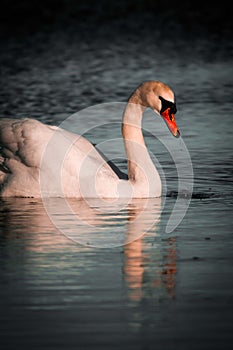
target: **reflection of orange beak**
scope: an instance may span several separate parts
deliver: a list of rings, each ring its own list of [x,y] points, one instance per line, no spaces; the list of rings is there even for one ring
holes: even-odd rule
[[[170,108],[168,108],[163,112],[161,113],[170,131],[173,135],[174,136],[178,138],[180,135],[179,129],[178,129],[174,115],[175,114],[170,114],[169,111]]]

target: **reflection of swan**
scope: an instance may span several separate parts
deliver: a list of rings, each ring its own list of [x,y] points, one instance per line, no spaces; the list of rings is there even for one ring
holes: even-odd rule
[[[51,221],[57,229],[69,238],[85,246],[105,248],[122,246],[138,239],[148,232],[159,222],[161,209],[161,198],[139,199],[132,199],[128,202],[124,199],[112,202],[95,199],[82,200],[57,198],[45,198],[43,202]]]
[[[107,267],[114,269],[114,273],[121,274],[126,284],[128,297],[132,301],[139,301],[153,294],[154,298],[174,297],[176,272],[176,243],[175,238],[169,238],[160,239],[160,233],[161,227],[160,222],[161,198],[152,199],[133,199],[123,207],[118,203],[111,203],[111,211],[108,211],[109,205],[98,199],[91,199],[88,203],[84,200],[67,199],[67,206],[63,205],[66,201],[61,198],[48,198],[47,208],[50,212],[50,220],[45,210],[43,203],[40,199],[33,200],[28,198],[9,198],[0,201],[0,228],[1,238],[6,246],[9,245],[10,254],[15,254],[15,249],[19,248],[24,258],[24,265],[34,271],[44,265],[46,261],[52,264],[55,256],[50,253],[60,253],[62,257],[69,251],[69,259],[56,259],[56,268],[64,269],[68,260],[77,270],[81,265],[83,271],[90,269],[90,255],[94,256],[96,260],[93,268],[97,277],[103,276],[105,267],[96,263],[101,257],[114,255],[115,263]],[[106,249],[102,251],[103,255],[96,254],[96,247],[116,247],[112,250]],[[43,253],[42,255],[24,254],[23,251],[29,251],[33,253]],[[79,251],[81,255],[78,259],[74,258]],[[115,254],[123,251],[123,261],[121,254]],[[117,250],[116,246],[125,245]],[[89,263],[85,265],[87,255]],[[75,241],[81,244],[74,244]],[[37,279],[37,274],[33,275]]]
[[[104,246],[113,247],[117,242],[126,244],[125,247],[103,250],[102,253],[89,245],[85,247],[75,244],[64,235],[60,233],[49,219],[44,207],[43,202],[39,199],[34,200],[26,198],[10,198],[0,200],[0,228],[1,240],[10,258],[19,252],[22,256],[22,268],[27,270],[21,277],[26,279],[22,285],[29,283],[31,292],[33,284],[40,288],[48,287],[48,280],[44,275],[53,273],[54,281],[62,281],[60,273],[65,277],[67,272],[74,294],[70,296],[77,300],[77,290],[73,287],[81,282],[79,278],[72,279],[76,272],[85,276],[84,281],[95,288],[99,280],[102,288],[104,283],[109,284],[109,270],[114,277],[120,276],[120,289],[118,294],[122,294],[122,276],[125,282],[127,294],[131,301],[139,301],[148,297],[157,299],[174,297],[175,292],[176,266],[176,243],[175,238],[161,238],[160,212],[161,198],[151,199],[133,199],[120,212],[118,204],[112,204],[112,212],[106,212],[107,206],[103,201],[96,199],[90,201],[89,206],[85,200],[68,199],[67,202],[80,223],[73,228],[73,237],[72,236],[72,223],[73,217],[61,198],[48,198],[53,212],[52,219],[60,217],[60,228],[67,229],[67,235],[74,239],[74,235],[80,243],[91,242],[97,246]],[[32,294],[33,303],[38,303],[38,293]],[[95,277],[94,282],[86,277],[89,272]],[[125,216],[125,220],[120,221],[118,216]],[[42,301],[44,306],[44,293],[41,294]],[[99,225],[103,230],[100,238]],[[142,238],[144,232],[149,234]],[[46,301],[50,304],[51,298]],[[31,252],[29,255],[25,251]]]
[[[161,196],[161,183],[159,175],[151,160],[145,144],[141,128],[142,115],[147,106],[162,116],[174,136],[179,137],[179,132],[174,117],[176,110],[173,91],[166,85],[155,80],[141,84],[130,97],[124,112],[122,127],[122,131],[128,163],[128,180],[122,180],[91,143],[84,138],[57,127],[45,125],[35,120],[30,119],[18,120],[3,119],[0,123],[0,196],[21,196],[38,197],[45,196],[50,197],[55,196],[83,198],[94,197],[106,198],[129,197],[139,198],[156,197]]]
[[[149,295],[150,299],[152,290],[155,290],[155,297],[160,298],[168,297],[173,299],[175,296],[176,272],[176,239],[173,237],[169,237],[160,242],[155,249],[151,249],[151,246],[147,244],[141,238],[128,244],[124,248],[124,278],[128,287],[129,298],[133,301],[140,301],[144,298],[146,298],[146,293],[150,292]],[[158,253],[159,249],[161,252],[161,259],[156,263],[153,254]]]
[[[122,246],[138,239],[152,230],[154,236],[156,233],[156,226],[160,220],[161,204],[162,198],[140,199],[131,199],[128,204],[123,200],[110,204],[98,199],[83,200],[56,198],[47,198],[44,202],[40,199],[33,200],[28,198],[8,198],[0,200],[0,216],[4,216],[4,220],[0,221],[0,232],[2,227],[4,233],[15,236],[15,231],[24,233],[18,236],[29,242],[32,250],[46,250],[63,249],[64,243],[73,241],[84,246],[105,248]]]

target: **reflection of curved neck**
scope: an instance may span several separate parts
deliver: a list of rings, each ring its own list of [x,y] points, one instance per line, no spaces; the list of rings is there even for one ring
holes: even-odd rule
[[[155,183],[156,178],[155,178],[158,174],[151,159],[144,141],[142,130],[142,122],[143,112],[145,111],[146,107],[142,105],[141,97],[136,94],[134,94],[129,100],[124,112],[122,126],[122,134],[124,141],[125,148],[128,164],[128,175],[129,179],[134,185],[138,183],[145,183],[149,184],[149,188],[152,189]]]

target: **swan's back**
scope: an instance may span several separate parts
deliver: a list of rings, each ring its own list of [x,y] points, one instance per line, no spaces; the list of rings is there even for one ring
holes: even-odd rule
[[[64,130],[57,127],[46,125],[34,119],[24,119],[20,120],[8,119],[2,119],[0,122],[0,196],[6,196],[41,197],[41,185],[40,180],[42,180],[44,195],[53,196],[81,197],[80,186],[77,176],[79,176],[79,180],[84,177],[85,191],[90,192],[89,180],[93,182],[97,172],[102,175],[101,179],[107,178],[116,181],[118,178],[107,163],[89,141],[82,137]]]

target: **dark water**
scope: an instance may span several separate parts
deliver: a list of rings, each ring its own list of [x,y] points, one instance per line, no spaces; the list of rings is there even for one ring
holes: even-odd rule
[[[136,86],[144,80],[158,79],[170,84],[176,92],[178,110],[177,121],[184,141],[191,155],[194,173],[194,192],[186,215],[178,227],[171,233],[166,233],[166,226],[177,197],[177,172],[168,151],[148,132],[145,137],[149,148],[158,160],[166,179],[167,191],[161,200],[150,200],[145,207],[142,200],[119,208],[112,203],[72,201],[68,204],[80,215],[81,221],[75,228],[77,242],[72,240],[74,222],[58,199],[47,204],[57,227],[50,221],[42,201],[31,199],[9,199],[0,201],[0,301],[1,343],[4,349],[119,349],[227,349],[232,347],[233,322],[232,311],[233,302],[232,211],[233,204],[232,135],[232,69],[230,44],[216,39],[213,32],[208,38],[206,27],[202,32],[203,36],[178,36],[179,25],[175,25],[176,37],[171,27],[166,41],[162,31],[151,31],[152,25],[141,27],[136,13],[134,19],[127,27],[124,21],[111,22],[111,32],[108,31],[108,20],[96,27],[94,37],[83,23],[78,27],[71,26],[36,32],[18,37],[12,36],[2,43],[0,108],[2,117],[33,117],[50,124],[58,124],[71,114],[98,103],[124,101]],[[95,144],[120,136],[120,125],[97,128],[87,133],[88,138]],[[113,149],[116,162],[124,172],[127,164],[118,149]],[[144,124],[146,130],[152,131],[157,125],[148,117]],[[96,244],[102,246],[107,241],[108,248],[95,248]],[[58,228],[62,229],[70,238],[66,237]],[[149,15],[145,23],[152,21]]]

